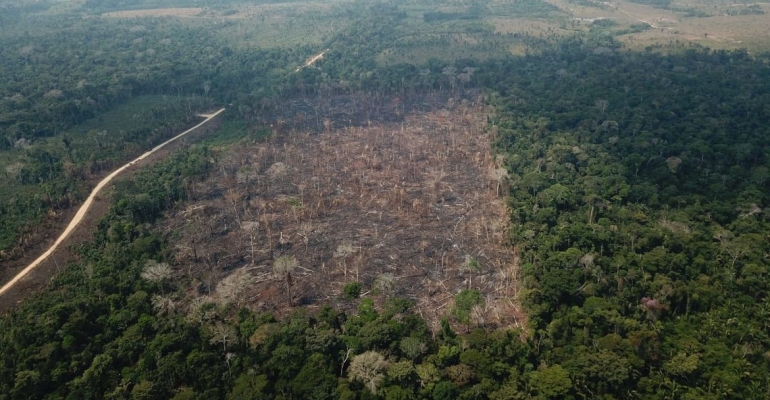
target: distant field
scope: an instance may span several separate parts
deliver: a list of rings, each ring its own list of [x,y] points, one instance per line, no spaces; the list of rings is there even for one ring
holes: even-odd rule
[[[510,53],[519,54],[537,47],[535,43],[550,35],[567,36],[575,33],[559,29],[565,19],[565,13],[557,7],[542,0],[523,1],[501,0],[481,6],[454,5],[437,7],[433,5],[412,4],[401,7],[406,16],[397,30],[400,35],[399,39],[392,42],[391,46],[379,53],[377,59],[379,65],[397,64],[402,62],[420,64],[432,58],[448,61],[471,58],[480,59],[503,56]]]
[[[397,28],[403,37],[377,56],[379,66],[403,62],[419,64],[433,58],[448,60],[463,58],[486,58],[504,54],[519,54],[529,51],[537,51],[538,46],[523,41],[521,36],[554,39],[591,31],[595,20],[612,21],[612,29],[601,29],[602,33],[615,37],[631,49],[641,50],[660,45],[681,45],[693,43],[717,49],[747,48],[751,51],[770,50],[770,3],[738,3],[721,0],[676,0],[661,8],[645,4],[644,0],[622,0],[606,2],[594,0],[536,0],[526,1],[500,0],[485,5],[404,3],[397,5],[407,16]],[[350,27],[365,4],[342,0],[322,3],[313,1],[267,4],[234,3],[211,7],[164,8],[112,11],[101,14],[105,18],[175,17],[191,22],[208,20],[228,23],[218,29],[220,34],[239,47],[273,48],[323,44],[336,34]],[[649,29],[639,29],[640,23]]]
[[[227,21],[227,25],[220,27],[219,33],[235,46],[244,47],[270,48],[320,44],[331,35],[347,27],[352,20],[343,13],[335,13],[333,7],[349,2],[345,1],[318,2],[308,1],[270,4],[253,4],[239,3],[210,7],[165,8],[113,11],[102,13],[101,16],[107,18],[133,18],[174,17],[184,19],[189,23],[208,20],[220,22]]]
[[[130,10],[109,12],[101,14],[103,17],[112,18],[126,18],[149,17],[165,17],[169,16],[176,17],[190,17],[197,16],[203,12],[204,8],[162,8],[160,9]]]
[[[739,3],[717,0],[674,1],[667,8],[659,8],[626,0],[603,2],[588,0],[547,0],[569,14],[569,26],[590,27],[594,19],[606,19],[615,24],[614,31],[619,40],[631,48],[639,50],[652,46],[659,45],[695,43],[717,49],[727,49],[746,48],[751,51],[765,51],[770,49],[770,3]],[[628,32],[628,27],[642,23],[650,28],[643,32]]]
[[[534,49],[504,35],[523,34],[538,37],[561,37],[589,31],[595,19],[608,19],[616,25],[606,33],[616,37],[631,49],[642,50],[651,46],[694,43],[718,49],[746,48],[752,51],[770,50],[770,2],[746,2],[726,0],[659,0],[655,2],[666,7],[653,7],[650,0],[624,0],[610,1],[588,0],[498,0],[484,4],[419,2],[399,2],[395,5],[407,15],[403,26],[413,38],[424,39],[425,43],[400,43],[378,57],[379,65],[401,62],[419,63],[431,58],[450,60],[466,57],[488,57],[503,53],[517,53]],[[23,7],[40,15],[53,15],[60,12],[95,12],[105,18],[178,18],[193,24],[197,21],[229,22],[233,25],[220,27],[220,32],[237,46],[267,48],[319,45],[354,22],[361,11],[372,4],[348,0],[283,2],[268,4],[257,4],[234,1],[214,4],[196,0],[176,1],[146,1],[101,3],[95,8],[83,1],[61,2],[23,2]],[[450,42],[430,41],[436,30],[449,34],[462,35],[462,40],[454,39]],[[495,38],[486,37],[477,30],[478,25],[488,25],[503,36]],[[641,32],[630,27],[644,23],[651,28]]]
[[[228,24],[219,30],[219,34],[235,46],[242,47],[272,48],[322,44],[332,35],[347,28],[354,19],[344,13],[335,11],[334,7],[345,2],[333,2],[327,3],[301,2],[273,4],[249,5],[242,4],[223,11],[205,10],[200,17],[212,17],[227,18]]]
[[[242,47],[273,48],[279,47],[322,44],[331,35],[349,25],[352,21],[345,19],[340,19],[333,24],[327,19],[307,17],[295,18],[277,13],[264,13],[259,17],[239,20],[232,25],[221,30],[220,33],[223,37],[227,37],[234,45]]]

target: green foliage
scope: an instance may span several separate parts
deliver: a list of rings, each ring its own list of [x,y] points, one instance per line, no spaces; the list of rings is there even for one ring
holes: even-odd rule
[[[514,1],[499,2],[499,4],[492,3],[489,10],[492,11],[492,15],[507,15],[522,18],[544,18],[556,16],[564,12],[556,6],[544,0],[512,0]]]
[[[417,376],[414,365],[411,361],[401,361],[399,362],[393,363],[388,366],[387,375],[388,381],[392,383],[408,387],[413,385]]]
[[[646,5],[650,5],[654,7],[663,8],[668,8],[671,3],[671,0],[629,0],[633,2]]]
[[[21,137],[16,139],[24,142],[23,151],[8,150],[2,153],[7,157],[0,164],[9,179],[0,182],[0,250],[22,250],[15,247],[17,238],[23,235],[43,218],[46,211],[65,209],[84,199],[89,189],[83,180],[94,177],[149,148],[183,128],[188,122],[190,106],[200,107],[202,102],[178,99],[166,99],[161,96],[143,96],[133,98],[101,115],[68,128],[63,136],[52,138]]]
[[[406,337],[401,340],[399,344],[399,348],[407,358],[413,361],[419,359],[422,355],[426,353],[428,349],[425,343],[418,338],[410,337]]]
[[[171,399],[174,400],[194,400],[196,399],[196,395],[194,390],[190,388],[180,388],[174,395]]]
[[[434,400],[452,400],[457,398],[458,392],[457,388],[450,382],[445,381],[441,381],[435,385],[431,393],[431,398]]]
[[[462,19],[479,19],[479,14],[472,12],[467,12],[463,13],[459,12],[444,12],[437,11],[433,12],[425,12],[423,16],[425,22],[447,21],[451,20]]]
[[[463,290],[455,296],[455,305],[451,312],[453,317],[459,322],[466,325],[470,325],[471,321],[471,312],[474,307],[484,304],[483,298],[478,290]]]
[[[714,96],[767,96],[765,89],[755,88],[747,75],[770,76],[767,66],[741,52],[712,52],[696,49],[669,56],[614,52],[611,40],[588,52],[565,41],[560,55],[542,55],[503,63],[491,76],[537,64],[539,68],[511,75],[499,84],[498,115],[489,121],[498,132],[498,148],[509,169],[514,240],[522,251],[523,293],[540,359],[553,366],[530,374],[528,380],[537,396],[559,398],[566,395],[623,397],[631,391],[662,397],[679,390],[697,399],[713,385],[731,385],[730,398],[754,397],[749,387],[765,387],[765,360],[759,356],[770,348],[766,335],[749,340],[744,337],[761,329],[754,316],[766,301],[767,242],[755,235],[770,228],[764,209],[768,204],[768,187],[764,176],[768,146],[766,126],[747,122],[766,118],[766,111],[747,103],[728,102],[722,112],[709,106]],[[751,374],[750,383],[739,384],[727,347],[751,347],[742,368]],[[667,83],[666,96],[661,86],[650,81],[654,73]],[[720,122],[732,126],[733,135],[721,135]],[[735,118],[734,110],[745,110],[745,118]],[[709,343],[709,359],[701,343]]]
[[[564,398],[572,387],[572,383],[570,379],[569,374],[566,370],[559,365],[545,368],[531,373],[530,378],[530,384],[533,390],[536,394],[538,398],[548,399],[555,398]]]
[[[69,395],[79,398],[93,398],[125,388],[133,398],[154,398],[166,396],[173,387],[155,380],[159,374],[168,379],[180,379],[187,372],[177,364],[185,365],[182,354],[189,351],[200,334],[182,329],[172,336],[167,334],[188,326],[182,321],[167,320],[165,324],[155,318],[149,294],[142,290],[144,283],[138,278],[146,260],[163,258],[163,251],[159,240],[135,219],[151,222],[167,207],[184,197],[181,180],[202,177],[186,175],[178,166],[208,163],[207,148],[194,148],[176,155],[149,170],[139,173],[131,187],[140,192],[149,193],[149,204],[158,204],[149,209],[134,210],[129,207],[131,194],[119,189],[109,214],[101,221],[94,242],[81,245],[79,262],[69,267],[56,277],[48,294],[25,303],[21,309],[0,321],[3,365],[18,365],[16,373],[3,369],[0,393],[10,393],[14,390],[23,390],[25,394],[13,398],[41,397],[45,394]],[[28,347],[38,342],[46,345],[42,349],[48,361],[44,366],[38,362],[39,355],[30,352]],[[163,354],[166,362],[149,363],[143,360],[150,354]],[[119,226],[122,234],[109,236],[108,231],[115,231]],[[26,327],[22,330],[9,328],[21,325]],[[33,366],[35,372],[25,372],[26,368]],[[83,276],[90,277],[83,286]],[[200,166],[189,170],[206,170]],[[202,374],[200,383],[207,383]],[[32,318],[38,314],[42,319]]]
[[[344,298],[348,300],[352,300],[357,299],[360,295],[362,288],[361,284],[358,282],[352,282],[345,285],[343,289]]]
[[[727,14],[736,16],[743,15],[764,15],[765,11],[761,7],[759,4],[749,4],[736,7],[731,7],[727,9]]]

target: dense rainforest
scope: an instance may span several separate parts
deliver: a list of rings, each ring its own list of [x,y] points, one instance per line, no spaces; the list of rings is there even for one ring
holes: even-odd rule
[[[73,66],[68,42],[55,35],[44,36],[37,48],[25,50],[22,39],[0,49],[17,68],[2,71],[25,83],[1,95],[5,147],[24,152],[26,165],[36,165],[32,146],[142,94],[182,98],[157,120],[165,124],[191,110],[192,98],[200,105],[232,103],[229,119],[254,123],[285,99],[359,91],[402,99],[421,91],[483,90],[494,111],[488,118],[488,132],[508,174],[503,186],[510,212],[510,241],[521,259],[520,296],[530,321],[523,330],[474,325],[468,315],[483,299],[475,289],[458,292],[439,331],[432,331],[416,313],[410,300],[392,297],[379,306],[353,286],[343,293],[354,312],[345,312],[320,304],[296,308],[288,319],[254,311],[235,302],[194,304],[181,311],[170,298],[188,285],[169,278],[175,263],[165,238],[151,229],[169,210],[195,198],[194,185],[217,168],[218,148],[196,145],[138,173],[132,181],[117,184],[109,214],[100,221],[93,240],[76,248],[77,260],[60,271],[45,292],[32,296],[0,319],[0,399],[339,399],[591,399],[762,399],[770,397],[770,302],[768,298],[770,158],[770,57],[739,51],[671,48],[668,54],[628,51],[601,32],[578,39],[517,37],[533,50],[526,55],[380,66],[374,58],[404,31],[398,22],[407,17],[395,6],[382,4],[353,12],[358,21],[328,39],[321,48],[332,48],[318,66],[290,73],[312,49],[244,51],[192,30],[157,33],[157,43],[180,48],[167,54],[131,35],[137,21],[119,22],[125,29],[110,45],[133,47],[122,56],[143,59],[135,71],[84,68],[39,78],[68,81],[35,85],[35,75],[21,73],[52,57],[50,68]],[[93,65],[117,67],[119,52],[83,53]],[[35,179],[41,183],[63,170],[64,161],[40,155],[51,168]],[[171,132],[148,132],[134,138],[133,152]],[[40,107],[65,96],[72,101],[64,113]],[[431,23],[459,17],[448,12],[429,15]],[[65,143],[57,136],[58,157],[69,157]],[[152,61],[163,62],[190,68],[171,71]],[[141,21],[148,35],[153,20]]]
[[[673,56],[591,50],[582,42],[564,43],[560,54],[524,59],[489,72],[500,94],[495,100],[501,113],[490,124],[498,132],[498,149],[506,156],[510,174],[513,241],[522,249],[525,304],[529,304],[533,346],[545,364],[563,366],[570,372],[574,392],[595,396],[611,393],[614,397],[763,398],[768,396],[767,268],[768,264],[768,149],[768,88],[764,83],[770,72],[765,58],[751,58],[744,52],[689,51]]]

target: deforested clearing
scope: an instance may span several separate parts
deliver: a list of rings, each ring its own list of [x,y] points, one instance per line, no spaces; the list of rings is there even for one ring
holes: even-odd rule
[[[485,301],[471,311],[473,321],[482,325],[516,327],[524,323],[517,299],[517,268],[514,248],[507,240],[505,193],[506,175],[491,153],[491,134],[485,131],[487,112],[480,100],[451,101],[429,112],[415,112],[399,120],[336,128],[332,120],[325,120],[323,133],[294,132],[275,134],[267,141],[236,146],[220,154],[214,175],[189,189],[194,200],[175,210],[162,228],[171,240],[178,272],[192,279],[186,303],[225,302],[281,313],[298,306],[317,307],[326,304],[352,308],[356,303],[342,297],[346,284],[359,282],[362,295],[380,300],[393,296],[412,298],[423,317],[435,328],[454,306],[454,297],[463,289],[479,290]],[[277,260],[297,259],[290,271],[277,271]],[[230,275],[242,278],[223,280]]]

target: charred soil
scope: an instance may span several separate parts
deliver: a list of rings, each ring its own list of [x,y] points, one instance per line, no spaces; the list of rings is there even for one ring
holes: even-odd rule
[[[183,298],[174,300],[193,309],[208,302],[228,303],[281,314],[298,305],[313,307],[329,304],[342,308],[354,307],[354,302],[342,299],[345,284],[360,282],[363,294],[381,300],[391,295],[412,298],[422,316],[436,327],[441,318],[449,314],[455,295],[462,289],[478,289],[485,298],[485,306],[473,310],[474,323],[495,326],[520,326],[524,321],[517,300],[517,268],[513,246],[507,242],[507,210],[500,190],[506,176],[491,154],[490,133],[485,132],[487,110],[479,98],[460,100],[448,99],[399,116],[335,129],[337,118],[317,117],[323,127],[321,133],[309,133],[313,129],[285,129],[265,142],[246,142],[220,153],[215,173],[195,188],[194,200],[173,211],[160,229],[170,240],[180,281],[192,282]],[[276,260],[296,259],[290,272],[275,270]],[[399,99],[384,106],[395,116],[402,103]]]

